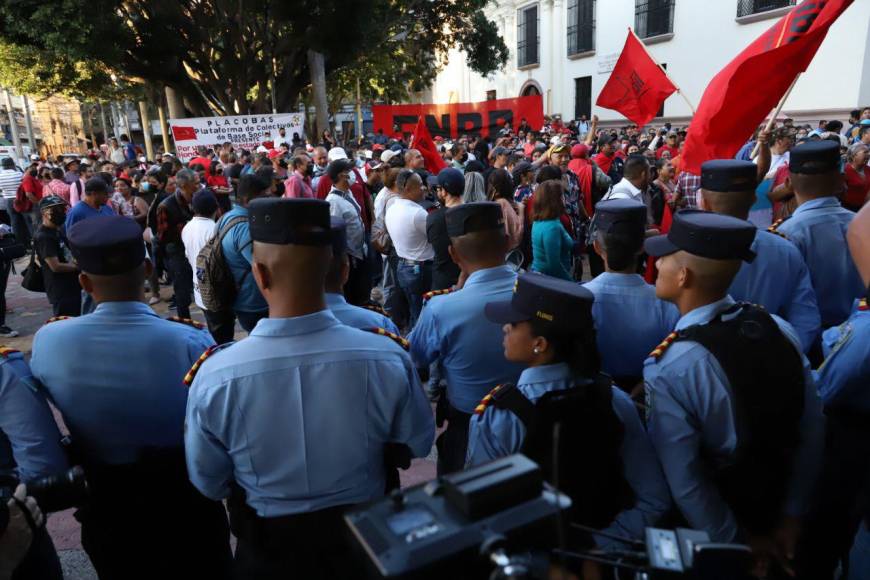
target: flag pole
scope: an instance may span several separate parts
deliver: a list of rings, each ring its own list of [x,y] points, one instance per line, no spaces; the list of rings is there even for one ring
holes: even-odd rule
[[[676,91],[685,101],[694,116],[695,112],[695,108],[676,83],[670,76],[667,71],[653,56],[648,50],[643,42],[636,34],[631,27],[628,27],[629,31],[636,39],[643,48],[647,55],[662,71],[676,89]]]
[[[785,93],[772,113],[765,127],[764,131],[769,133],[774,127],[776,120],[792,90],[800,77],[800,73],[799,73]],[[753,160],[758,154],[760,146],[760,142],[756,140],[755,145],[750,156]]]

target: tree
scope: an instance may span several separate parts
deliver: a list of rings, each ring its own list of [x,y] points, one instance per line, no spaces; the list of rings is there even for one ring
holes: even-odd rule
[[[402,92],[393,88],[431,80],[443,64],[449,47],[462,46],[469,55],[469,67],[485,75],[505,64],[509,53],[494,24],[481,12],[488,0],[296,0],[290,3],[277,0],[56,0],[48,4],[41,0],[16,0],[0,4],[0,38],[20,46],[66,56],[70,61],[94,62],[132,81],[171,86],[182,94],[192,112],[225,114],[266,112],[271,109],[270,94],[274,88],[278,110],[291,110],[310,82],[307,54],[309,48],[325,55],[326,75],[355,76],[375,93],[399,98]]]

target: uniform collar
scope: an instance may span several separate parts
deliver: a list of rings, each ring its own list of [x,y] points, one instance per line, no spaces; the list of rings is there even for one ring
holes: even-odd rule
[[[736,303],[730,295],[726,295],[723,299],[695,309],[682,316],[677,323],[675,329],[677,331],[682,330],[690,326],[708,323],[718,314]]]
[[[572,377],[572,372],[566,362],[526,368],[519,377],[518,384],[530,384],[570,380]]]
[[[469,275],[463,287],[464,288],[470,286],[479,285],[509,277],[515,277],[516,273],[512,269],[505,265],[479,270]]]
[[[328,291],[325,295],[326,303],[328,308],[332,308],[336,306],[343,306],[347,304],[345,297],[339,293],[328,293]]]
[[[320,311],[307,315],[289,318],[265,318],[260,320],[249,336],[271,337],[290,336],[309,334],[341,324],[328,308]]]
[[[144,314],[159,317],[150,306],[142,302],[136,301],[112,301],[98,304],[94,310],[94,314],[109,314],[113,315],[120,314]]]
[[[838,198],[831,196],[824,197],[813,199],[806,202],[797,207],[793,214],[793,215],[797,215],[806,211],[824,207],[840,207],[841,205]]]
[[[603,272],[592,280],[612,286],[622,286],[627,287],[646,286],[647,284],[645,280],[638,274],[624,274],[608,272]]]

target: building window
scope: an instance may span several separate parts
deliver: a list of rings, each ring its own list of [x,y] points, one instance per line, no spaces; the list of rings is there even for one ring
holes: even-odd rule
[[[594,50],[594,33],[595,23],[594,16],[595,0],[569,0],[568,5],[567,50],[568,56]]]
[[[646,38],[673,33],[674,0],[636,0],[635,32],[641,38]]]
[[[660,117],[664,117],[665,104],[664,100],[656,116],[660,118]],[[667,63],[660,63],[662,68],[666,71],[667,69]]]
[[[591,87],[592,77],[588,76],[585,77],[575,78],[575,106],[574,119],[580,119],[584,114],[588,120],[591,118],[591,101],[592,91]]]
[[[737,17],[743,17],[792,6],[796,5],[796,0],[738,0]]]
[[[496,100],[497,98],[497,91],[495,90],[487,90],[486,93],[486,100]]]
[[[539,26],[538,17],[538,5],[536,4],[518,10],[517,43],[518,67],[539,64],[539,53],[538,49],[539,41],[538,30]]]

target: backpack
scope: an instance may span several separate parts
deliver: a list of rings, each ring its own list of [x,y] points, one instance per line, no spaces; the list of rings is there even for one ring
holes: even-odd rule
[[[196,275],[203,304],[208,311],[215,312],[223,312],[232,309],[238,290],[232,273],[223,255],[222,242],[227,233],[238,224],[249,221],[247,216],[238,216],[230,220],[206,243],[197,256],[196,263]]]

